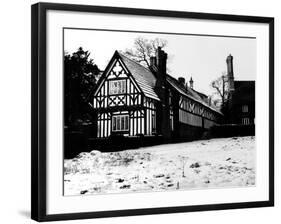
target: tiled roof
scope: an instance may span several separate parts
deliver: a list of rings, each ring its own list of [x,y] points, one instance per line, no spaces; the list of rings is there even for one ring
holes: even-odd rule
[[[121,58],[123,62],[130,72],[136,81],[139,86],[142,90],[146,96],[157,100],[160,100],[154,89],[156,82],[156,78],[152,72],[149,69],[130,59],[121,53],[119,51],[118,53]],[[205,95],[194,90],[188,87],[183,87],[179,84],[178,80],[167,74],[167,80],[170,85],[177,91],[181,94],[186,96],[198,102],[216,112],[221,113],[219,110],[209,105],[206,101]]]
[[[218,113],[221,113],[218,109],[208,104],[202,96],[205,94],[199,93],[191,88],[186,86],[187,87],[183,87],[178,83],[177,79],[176,79],[171,76],[167,74],[167,80],[170,85],[176,90],[183,95],[194,100],[194,101],[198,102],[206,107],[207,107],[212,110]]]
[[[118,52],[123,62],[130,72],[145,95],[145,96],[158,100],[160,100],[158,96],[155,92],[154,89],[156,81],[156,79],[152,72],[148,69],[134,61],[125,56],[119,52]]]

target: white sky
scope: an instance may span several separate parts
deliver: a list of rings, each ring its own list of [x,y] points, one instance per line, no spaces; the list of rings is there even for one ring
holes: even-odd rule
[[[211,81],[220,76],[222,72],[226,71],[226,58],[230,53],[233,57],[234,71],[234,76],[236,80],[255,80],[256,74],[256,39],[225,37],[215,37],[187,35],[165,34],[136,33],[134,32],[119,32],[91,30],[65,29],[64,34],[64,50],[69,53],[75,52],[80,47],[91,52],[91,57],[101,70],[104,70],[107,64],[111,58],[115,50],[123,50],[133,47],[134,39],[140,36],[149,39],[162,38],[167,40],[168,44],[164,49],[168,54],[168,66],[169,74],[176,78],[182,76],[188,81],[192,75],[194,82],[194,88],[199,91],[208,95],[212,94],[214,91],[210,86]]]

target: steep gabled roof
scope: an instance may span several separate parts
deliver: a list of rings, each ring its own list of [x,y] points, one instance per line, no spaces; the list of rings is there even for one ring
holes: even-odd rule
[[[131,59],[127,57],[118,51],[115,52],[98,83],[95,92],[97,91],[100,85],[103,80],[103,78],[109,70],[110,66],[116,58],[120,58],[122,62],[130,73],[136,82],[139,88],[141,89],[145,96],[156,100],[160,101],[160,99],[155,91],[156,79],[155,75],[153,74],[151,70],[143,66]],[[216,112],[222,114],[219,110],[209,105],[206,101],[206,95],[202,93],[196,91],[188,87],[182,87],[178,81],[178,80],[167,74],[167,81],[173,89],[174,88],[177,92],[183,95],[194,100],[195,101]]]
[[[131,75],[139,88],[141,89],[144,95],[150,98],[160,101],[159,96],[155,93],[154,89],[156,81],[156,79],[152,72],[148,69],[144,67],[136,62],[130,59],[118,51],[116,50],[110,61],[104,71],[97,83],[96,87],[92,90],[88,97],[88,98],[92,95],[97,93],[110,69],[114,60],[119,59],[120,59],[122,64],[124,64],[124,65]]]
[[[156,78],[152,72],[148,69],[117,51],[119,55],[123,62],[130,72],[146,96],[157,100],[160,100],[156,93],[154,89],[156,82]],[[178,80],[172,77],[171,75],[167,74],[167,80],[170,85],[177,91],[181,94],[186,96],[196,101],[214,111],[221,114],[221,113],[218,109],[211,106],[207,103],[205,99],[206,95],[202,93],[200,93],[188,87],[183,87],[179,84]]]
[[[154,89],[156,83],[156,79],[153,73],[148,69],[134,61],[130,59],[124,55],[119,52],[118,53],[122,61],[130,72],[133,77],[136,81],[139,86],[145,95],[146,96],[153,99],[160,100]]]
[[[130,59],[124,55],[122,53],[118,52],[122,60],[133,76],[146,96],[159,100],[159,98],[155,92],[154,89],[156,81],[156,78],[152,72],[148,69],[136,62]],[[174,89],[175,89],[182,94],[192,98],[194,100],[195,100],[200,103],[204,104],[204,106],[211,107],[209,108],[218,112],[215,108],[213,108],[206,103],[204,97],[203,99],[204,94],[198,92],[188,87],[184,88],[182,88],[178,82],[179,81],[168,74],[167,75],[167,80]]]
[[[200,93],[187,86],[185,87],[181,86],[178,81],[178,80],[167,74],[167,80],[170,85],[177,91],[181,94],[187,97],[192,99],[197,102],[198,102],[206,107],[207,107],[213,111],[214,111],[221,114],[221,113],[218,109],[213,107],[206,102],[204,98],[205,96],[205,94]]]

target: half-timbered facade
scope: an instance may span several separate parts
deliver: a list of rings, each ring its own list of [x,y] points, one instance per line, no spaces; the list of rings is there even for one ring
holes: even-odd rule
[[[210,106],[206,100],[197,92],[166,73],[166,64],[167,54],[159,48],[156,57],[151,58],[151,64],[150,68],[146,68],[116,51],[111,59],[99,81],[93,95],[91,103],[95,114],[96,134],[96,138],[105,138],[113,135],[136,136],[145,136],[160,135],[168,138],[173,137],[183,137],[189,133],[188,129],[194,131],[207,129],[217,123],[221,116],[220,112]]]

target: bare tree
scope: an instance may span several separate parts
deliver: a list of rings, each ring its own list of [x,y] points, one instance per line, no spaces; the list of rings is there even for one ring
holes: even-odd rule
[[[155,56],[156,56],[156,52],[158,47],[164,48],[167,44],[167,41],[163,39],[159,38],[154,39],[152,40],[141,37],[137,37],[134,41],[134,45],[132,49],[126,49],[124,53],[126,55],[133,60],[147,67],[149,67],[150,57]]]
[[[222,75],[213,81],[211,83],[211,87],[215,89],[214,97],[218,96],[221,103],[221,107],[224,107],[228,99],[229,94],[228,87],[228,77],[226,73],[227,72],[222,72]]]

